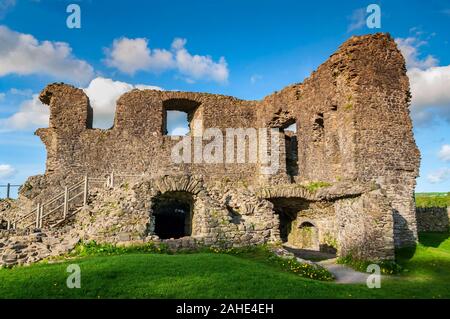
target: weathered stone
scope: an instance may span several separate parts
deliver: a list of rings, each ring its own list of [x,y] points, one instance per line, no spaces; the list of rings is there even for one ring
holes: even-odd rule
[[[58,229],[60,233],[43,231],[50,237],[15,233],[20,241],[34,242],[43,256],[70,250],[76,243],[69,238],[111,243],[141,241],[165,242],[172,249],[191,247],[198,244],[194,237],[206,245],[236,246],[285,241],[299,247],[334,251],[339,255],[351,254],[366,259],[394,259],[394,247],[413,245],[418,238],[413,196],[420,158],[413,136],[408,107],[410,95],[404,60],[393,39],[387,34],[373,34],[349,39],[303,83],[291,85],[258,101],[244,101],[231,97],[202,93],[144,90],[132,90],[118,99],[114,127],[103,131],[92,127],[92,109],[83,90],[60,83],[48,85],[40,95],[40,100],[50,108],[50,126],[35,131],[47,148],[47,169],[44,175],[30,177],[20,190],[20,200],[0,205],[0,220],[12,221],[30,212],[38,202],[45,202],[85,174],[93,178],[103,178],[114,170],[116,178],[114,187],[92,186],[87,206]],[[261,158],[251,163],[178,163],[172,160],[172,150],[178,142],[166,134],[167,110],[186,111],[189,121],[202,119],[202,129],[215,128],[224,134],[231,128],[279,128],[278,170],[270,175],[265,174]],[[175,205],[185,205],[184,233],[178,235],[191,238],[164,239],[171,236],[158,231],[158,214]],[[44,221],[44,229],[62,217],[55,216]],[[32,213],[19,227],[33,223],[35,217]],[[191,126],[191,137],[202,133],[201,129]],[[297,133],[284,130],[296,122]],[[0,237],[4,247],[13,247]],[[202,140],[202,147],[210,141]]]
[[[450,207],[431,207],[427,208],[417,208],[416,210],[418,231],[425,232],[447,232],[450,228]]]

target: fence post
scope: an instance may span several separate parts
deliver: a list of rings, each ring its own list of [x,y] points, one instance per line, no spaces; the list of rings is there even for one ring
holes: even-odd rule
[[[10,183],[7,183],[6,198],[7,199],[11,198],[10,197],[10,187],[11,187]]]
[[[63,219],[66,219],[67,213],[68,215],[69,203],[68,204],[69,197],[69,190],[67,186],[65,186],[64,191],[64,204],[63,215]]]
[[[37,205],[36,214],[36,219],[35,224],[36,228],[39,228],[40,220],[41,204],[42,203],[38,203]]]
[[[89,180],[88,175],[85,175],[84,186],[84,192],[83,203],[85,207],[87,205],[88,195],[88,184]]]
[[[42,228],[43,224],[44,207],[44,206],[45,205],[41,205],[40,209],[41,209],[39,216],[39,228]]]

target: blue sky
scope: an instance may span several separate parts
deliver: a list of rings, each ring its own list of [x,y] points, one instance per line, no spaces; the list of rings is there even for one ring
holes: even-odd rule
[[[397,41],[407,60],[413,95],[412,113],[416,140],[422,153],[421,175],[418,179],[417,191],[450,191],[450,1],[444,1],[307,1],[230,0],[224,1],[126,1],[0,0],[0,185],[6,182],[23,183],[28,176],[44,172],[45,166],[45,148],[33,132],[38,127],[45,127],[47,112],[37,101],[36,96],[49,82],[62,81],[85,88],[94,106],[96,127],[108,127],[112,121],[114,98],[131,88],[156,87],[168,90],[201,91],[231,95],[245,99],[259,99],[291,83],[300,82],[329,57],[349,36],[378,32],[390,32]],[[365,9],[370,3],[379,3],[381,10],[381,29],[368,29],[365,23],[366,16]],[[81,29],[68,29],[66,7],[73,2],[81,7]]]

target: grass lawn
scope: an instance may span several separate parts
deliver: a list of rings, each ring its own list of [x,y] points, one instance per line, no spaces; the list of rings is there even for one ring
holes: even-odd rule
[[[56,264],[39,264],[11,269],[0,269],[0,298],[7,298],[450,298],[450,233],[428,233],[421,235],[419,244],[415,250],[409,249],[398,251],[398,261],[407,271],[391,279],[383,279],[381,289],[369,289],[364,285],[345,285],[306,279],[282,269],[279,265],[274,264],[256,252],[242,256],[208,253],[182,254],[169,255],[163,254],[128,254],[112,256],[92,256]],[[77,263],[81,268],[81,289],[67,289],[66,284],[67,273],[66,268],[69,263]]]
[[[416,206],[420,208],[433,207],[446,207],[450,206],[450,192],[446,193],[438,193],[434,192],[436,193],[416,193],[415,196]]]

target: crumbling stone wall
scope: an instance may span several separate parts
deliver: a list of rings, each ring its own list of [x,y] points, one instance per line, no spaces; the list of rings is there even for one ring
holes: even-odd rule
[[[308,208],[293,212],[300,218],[313,218],[319,231],[319,243],[333,242],[340,254],[352,253],[360,257],[388,259],[393,257],[393,242],[397,247],[412,245],[417,241],[417,230],[413,195],[419,164],[419,153],[413,138],[408,108],[410,95],[404,60],[393,39],[387,33],[350,38],[303,83],[291,85],[259,101],[245,101],[222,95],[168,91],[134,90],[119,97],[113,128],[105,130],[92,128],[93,111],[83,90],[62,83],[51,84],[42,91],[39,99],[50,107],[50,126],[36,131],[47,148],[47,164],[45,175],[31,178],[20,192],[25,206],[42,201],[61,191],[62,187],[86,174],[93,177],[101,177],[113,171],[121,175],[138,174],[146,177],[131,196],[141,209],[132,213],[125,209],[126,213],[134,216],[140,233],[152,234],[152,198],[164,193],[165,188],[152,182],[169,178],[182,180],[192,176],[200,176],[205,189],[191,192],[195,202],[192,237],[199,235],[214,242],[221,236],[231,242],[259,243],[280,240],[280,222],[268,192],[290,193],[290,200],[308,201]],[[269,176],[263,174],[260,157],[256,163],[176,163],[170,158],[173,147],[180,141],[166,135],[167,113],[171,110],[187,111],[192,136],[200,136],[205,128],[218,128],[225,137],[228,128],[279,128],[279,172]],[[331,186],[312,195],[305,190],[310,182],[321,182]],[[227,182],[243,184],[239,192],[222,189]],[[298,131],[294,134],[284,131],[294,122]],[[201,120],[202,127],[194,127],[194,120]],[[234,144],[235,150],[245,142],[241,141]],[[372,191],[381,189],[375,196]],[[266,193],[259,196],[259,189]],[[113,232],[114,239],[120,234]]]
[[[425,208],[416,208],[417,222],[417,227],[419,232],[447,232],[450,228],[450,207],[429,207]]]

